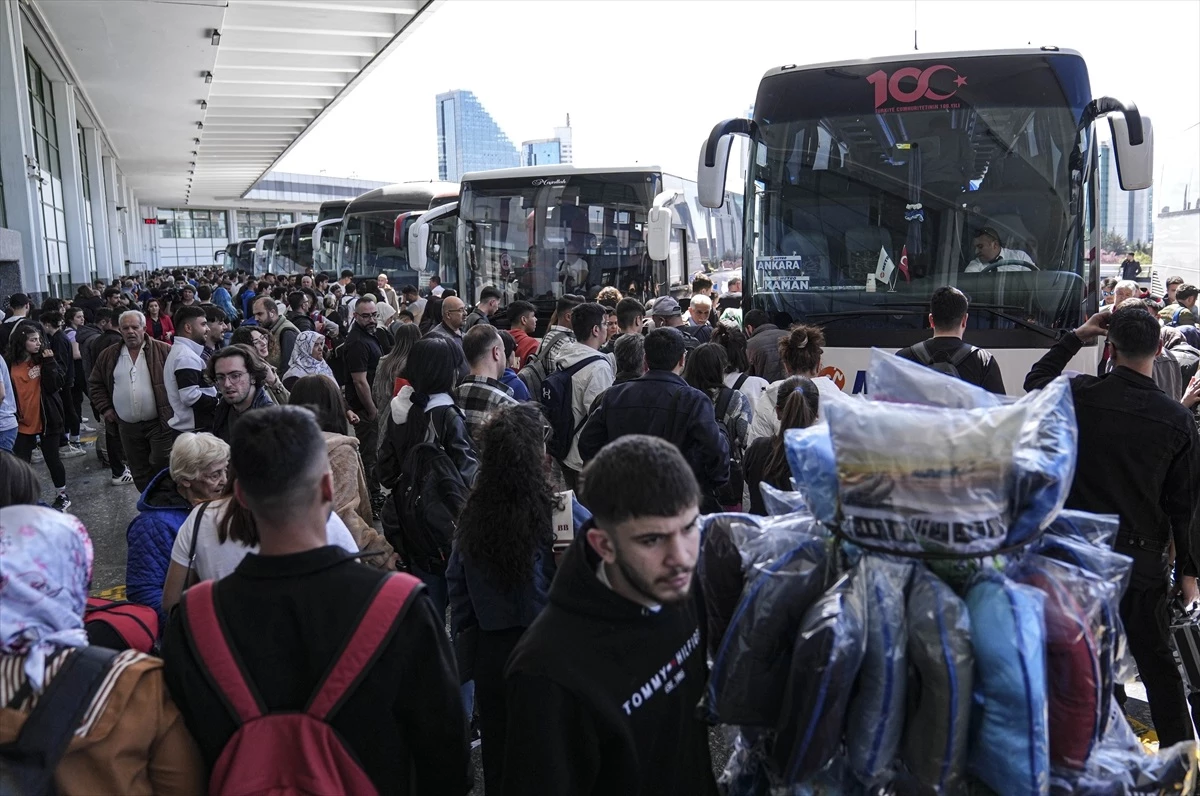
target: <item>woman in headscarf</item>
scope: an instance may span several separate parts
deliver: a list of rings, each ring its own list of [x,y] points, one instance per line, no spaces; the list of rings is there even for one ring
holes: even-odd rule
[[[0,745],[15,741],[41,699],[51,698],[56,677],[88,677],[87,667],[95,657],[101,673],[82,718],[54,772],[54,789],[61,794],[196,794],[205,790],[205,772],[197,749],[166,689],[161,660],[129,649],[110,658],[82,652],[88,645],[83,618],[94,553],[87,532],[77,518],[38,506],[20,505],[0,509],[0,654]]]
[[[322,375],[335,380],[334,372],[324,360],[325,348],[325,336],[315,331],[306,331],[299,334],[294,345],[288,367],[283,376],[283,386],[289,390],[298,379],[307,376]]]

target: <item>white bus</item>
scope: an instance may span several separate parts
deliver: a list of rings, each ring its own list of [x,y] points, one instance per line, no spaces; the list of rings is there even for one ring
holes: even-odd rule
[[[574,168],[568,164],[469,173],[463,176],[458,207],[457,280],[442,266],[443,285],[457,287],[468,303],[476,301],[483,286],[492,285],[502,291],[502,306],[517,298],[534,302],[540,317],[548,317],[556,299],[567,291],[590,296],[604,286],[614,285],[624,294],[644,300],[669,293],[672,286],[689,283],[691,276],[727,250],[740,251],[740,204],[729,198],[719,209],[707,210],[697,202],[696,184],[651,166],[599,169]],[[659,215],[670,228],[665,250],[652,259],[648,246],[648,220],[655,206],[665,211]]]
[[[1093,96],[1084,59],[1074,51],[1045,49],[909,56],[771,69],[760,82],[752,118],[719,122],[701,148],[698,177],[700,200],[708,206],[722,203],[729,152],[735,135],[749,138],[744,214],[743,309],[763,308],[781,322],[809,322],[825,328],[825,369],[846,391],[866,392],[865,370],[871,346],[893,351],[927,338],[928,297],[941,285],[957,285],[971,300],[967,341],[991,350],[999,362],[1008,392],[1019,394],[1028,369],[1064,331],[1078,326],[1099,304],[1097,153],[1094,123],[1104,116],[1110,121],[1122,189],[1137,190],[1151,185],[1152,135],[1135,106]],[[976,233],[985,228],[998,233],[1003,248],[1029,256],[973,265]],[[1095,373],[1100,349],[1092,344],[1068,366],[1077,371]]]
[[[398,226],[397,219],[405,214],[420,213],[457,199],[458,185],[454,183],[429,181],[394,184],[366,192],[348,203],[344,210],[334,271],[350,270],[358,277],[375,276],[386,272],[391,283],[398,291],[402,286],[417,283],[417,272],[409,265],[407,231],[404,219]],[[323,246],[326,238],[323,234],[321,240]]]

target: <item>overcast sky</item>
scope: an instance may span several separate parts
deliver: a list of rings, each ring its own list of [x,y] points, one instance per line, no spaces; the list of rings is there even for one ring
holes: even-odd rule
[[[1088,63],[1093,94],[1134,101],[1153,121],[1155,133],[1155,206],[1179,207],[1189,178],[1191,200],[1200,199],[1200,3],[1195,0],[1065,0],[966,0],[812,0],[723,1],[687,0],[447,0],[280,163],[279,170],[392,181],[437,178],[435,94],[452,89],[471,89],[514,143],[548,136],[570,113],[576,166],[610,166],[655,163],[676,174],[694,179],[699,144],[717,120],[746,114],[763,73],[773,66],[912,53],[914,14],[923,53],[1053,45],[1080,51]]]

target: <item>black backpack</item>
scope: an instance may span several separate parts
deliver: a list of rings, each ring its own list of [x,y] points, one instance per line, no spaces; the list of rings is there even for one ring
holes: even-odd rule
[[[956,378],[963,379],[958,368],[973,354],[978,350],[975,346],[964,344],[952,354],[947,354],[943,352],[934,353],[930,349],[927,341],[922,341],[912,347],[911,351],[921,364],[933,370]]]
[[[743,373],[732,388],[722,387],[715,405],[715,413],[718,426],[725,438],[731,455],[730,462],[729,481],[717,490],[717,497],[723,506],[734,506],[740,504],[743,498],[744,474],[742,458],[743,453],[737,444],[735,432],[729,428],[726,418],[731,404],[740,387],[749,376]]]
[[[440,433],[431,425],[425,440],[409,449],[403,459],[399,476],[393,492],[401,544],[394,546],[401,550],[407,563],[431,574],[442,574],[446,568],[459,515],[466,501],[469,490],[457,468],[446,452],[441,441],[445,436],[445,426],[450,411],[462,416],[459,407],[448,407],[448,411],[442,415],[442,428]]]
[[[552,431],[552,435],[546,446],[547,450],[551,457],[561,462],[569,453],[574,439],[587,419],[586,407],[584,417],[578,425],[574,421],[572,380],[575,374],[594,362],[607,359],[604,355],[598,354],[578,362],[569,368],[557,370],[544,380],[540,393],[537,397],[543,408]]]
[[[68,749],[74,732],[80,725],[117,652],[106,648],[89,646],[78,649],[71,653],[39,699],[35,708],[27,718],[15,740],[0,746],[0,794],[38,795],[55,793],[54,778],[57,766]],[[28,685],[15,695],[8,707],[15,707],[28,697]]]

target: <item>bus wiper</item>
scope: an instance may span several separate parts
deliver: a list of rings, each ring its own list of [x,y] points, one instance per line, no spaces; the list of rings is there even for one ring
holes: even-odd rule
[[[857,317],[908,315],[925,315],[928,311],[926,305],[896,305],[892,308],[886,309],[880,309],[876,308],[822,313],[807,313],[804,319],[844,319]],[[905,307],[914,307],[909,310]]]
[[[1038,324],[1001,311],[1001,309],[1009,309],[1005,307],[998,307],[994,305],[970,304],[969,311],[981,310],[990,313],[994,316],[1006,320],[1056,341],[1060,338],[1060,332]]]

